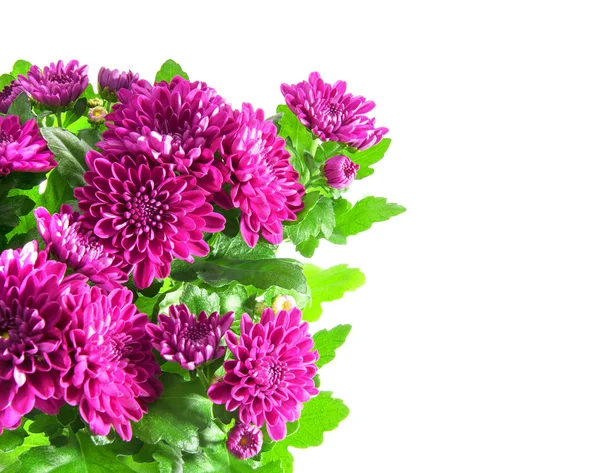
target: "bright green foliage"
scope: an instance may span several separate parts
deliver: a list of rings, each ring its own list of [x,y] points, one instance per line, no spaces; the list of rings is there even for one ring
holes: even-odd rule
[[[317,367],[319,368],[332,361],[335,357],[335,351],[344,344],[351,329],[351,325],[346,324],[344,325],[339,325],[329,330],[325,329],[317,332],[313,336],[315,347],[319,354],[319,358],[316,363]]]
[[[88,144],[78,138],[70,132],[66,130],[58,128],[43,128],[41,131],[44,138],[48,143],[48,147],[54,154],[58,163],[56,170],[61,177],[73,188],[86,185],[82,175],[86,172],[85,155],[91,148]]]
[[[183,70],[179,64],[171,59],[169,59],[162,65],[160,69],[157,73],[154,81],[158,83],[164,81],[170,83],[172,79],[176,76],[180,76],[184,78],[189,80],[189,76]]]
[[[17,115],[22,126],[26,122],[34,118],[31,108],[31,104],[29,99],[26,93],[22,92],[12,103],[9,108],[8,113],[10,115]]]
[[[357,181],[373,174],[375,170],[370,167],[382,159],[387,151],[391,143],[391,139],[385,137],[381,142],[365,150],[352,153],[346,150],[341,153],[347,156],[355,163],[360,165],[360,168],[357,173],[356,177]]]
[[[13,77],[18,78],[19,75],[27,75],[28,72],[32,65],[30,62],[23,60],[18,60],[14,63],[13,68],[11,74]]]
[[[388,203],[386,199],[381,197],[365,197],[353,206],[343,198],[337,201],[334,209],[335,213],[336,225],[332,234],[328,239],[332,242],[338,244],[346,244],[348,236],[351,236],[367,230],[375,223],[385,221],[404,212],[406,209],[398,204]]]
[[[360,270],[353,268],[348,268],[346,264],[336,266],[323,270],[314,265],[306,264],[304,270],[311,293],[311,302],[308,306],[304,308],[303,315],[304,320],[311,322],[318,320],[322,313],[322,303],[336,300],[342,298],[344,293],[355,290],[364,284],[366,280],[364,275]]]

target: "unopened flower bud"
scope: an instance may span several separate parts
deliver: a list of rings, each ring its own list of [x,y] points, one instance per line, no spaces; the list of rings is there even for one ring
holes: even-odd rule
[[[87,100],[87,105],[91,108],[102,106],[104,102],[103,101],[101,98],[91,98]]]
[[[323,169],[324,175],[329,186],[336,189],[340,189],[347,188],[354,180],[360,166],[354,163],[346,156],[342,155],[338,155],[328,159],[325,163]]]
[[[226,444],[227,448],[232,455],[239,459],[244,460],[252,457],[258,454],[262,448],[263,440],[263,436],[262,432],[257,426],[249,424],[237,423],[229,432]]]
[[[96,124],[101,124],[105,122],[105,118],[107,114],[107,112],[105,108],[101,106],[97,106],[93,108],[88,112],[88,119],[91,123]]]

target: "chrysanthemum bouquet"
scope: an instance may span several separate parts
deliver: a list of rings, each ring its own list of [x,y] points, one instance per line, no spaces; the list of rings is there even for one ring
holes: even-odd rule
[[[246,102],[237,110],[205,83],[192,81],[176,62],[167,61],[151,83],[130,72],[100,69],[97,90],[88,83],[87,67],[60,61],[42,69],[20,59],[11,73],[0,76],[0,443],[0,468],[7,472],[291,472],[293,459],[287,447],[304,448],[321,444],[324,432],[334,429],[349,413],[344,403],[319,389],[319,368],[332,360],[349,332],[349,324],[312,333],[308,324],[320,318],[322,302],[336,300],[365,282],[361,271],[341,265],[326,269],[275,256],[279,244],[289,240],[303,257],[311,257],[322,239],[338,244],[405,209],[380,197],[367,197],[353,204],[341,197],[354,180],[369,177],[391,143],[368,115],[375,103],[346,92],[346,82],[327,83],[315,71],[306,82],[280,86],[285,102],[270,119]]]

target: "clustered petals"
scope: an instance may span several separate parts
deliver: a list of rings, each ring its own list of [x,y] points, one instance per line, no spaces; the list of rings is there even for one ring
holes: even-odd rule
[[[139,81],[139,74],[134,74],[131,70],[127,72],[121,72],[116,69],[109,69],[101,66],[98,76],[98,89],[100,94],[105,98],[114,102],[117,100],[116,93],[122,89],[131,89],[131,86]]]
[[[0,433],[5,429],[14,429],[19,426],[22,416],[30,412],[34,407],[50,414],[56,414],[63,401],[62,377],[70,367],[69,356],[63,342],[63,331],[70,325],[70,319],[61,302],[71,294],[82,292],[86,289],[85,278],[79,275],[65,277],[66,267],[63,263],[47,260],[47,252],[38,252],[37,241],[32,241],[19,250],[6,250],[0,254]]]
[[[151,337],[154,348],[159,351],[162,357],[169,361],[179,363],[183,369],[192,370],[206,362],[223,357],[225,353],[225,347],[220,345],[221,340],[225,333],[230,327],[234,319],[234,312],[229,312],[221,316],[215,312],[209,316],[203,311],[199,313],[197,317],[193,315],[185,304],[169,306],[169,316],[162,314],[158,316],[158,325],[148,324],[147,330]]]
[[[5,117],[0,117],[0,176],[8,174],[12,172],[46,172],[54,168],[57,164],[52,153],[48,149],[47,144],[40,134],[38,126],[35,119],[31,119],[21,126],[19,121],[19,117],[13,115],[9,115]]]
[[[132,436],[131,421],[138,422],[147,411],[147,404],[157,399],[163,390],[157,376],[160,372],[160,368],[153,354],[150,338],[145,329],[148,322],[147,316],[139,312],[132,302],[133,294],[126,288],[116,289],[107,294],[96,287],[92,287],[86,293],[66,297],[65,310],[70,315],[72,323],[67,339],[67,344],[72,366],[64,376],[65,400],[72,405],[78,405],[81,416],[88,424],[92,433],[98,435],[108,435],[112,425],[123,440],[130,440]]]
[[[83,176],[88,185],[75,189],[74,195],[78,199],[84,228],[91,229],[107,252],[119,256],[125,264],[133,267],[134,282],[138,288],[147,288],[155,277],[163,279],[169,275],[171,261],[176,258],[192,262],[194,256],[205,256],[210,248],[203,238],[203,232],[218,232],[224,228],[224,218],[213,211],[212,206],[206,202],[205,194],[197,187],[195,177],[188,175],[177,175],[167,167],[152,165],[144,155],[116,157],[112,155],[103,155],[93,150],[87,153],[86,161],[90,170]]]
[[[243,460],[250,458],[258,454],[262,448],[263,440],[263,435],[261,430],[255,425],[241,423],[237,423],[229,432],[226,444],[228,451],[237,458]]]
[[[54,255],[58,260],[67,264],[69,268],[86,276],[97,285],[107,290],[115,289],[127,282],[127,275],[120,267],[122,261],[118,256],[107,253],[92,230],[83,228],[79,219],[80,215],[67,205],[62,205],[59,213],[52,215],[43,207],[39,207],[34,211],[40,236],[46,244],[46,249]]]
[[[353,182],[360,167],[359,165],[354,163],[345,155],[339,155],[330,158],[326,161],[323,167],[323,172],[328,185],[333,188],[340,189],[347,188]]]
[[[290,311],[280,311],[276,316],[271,309],[266,309],[258,323],[254,324],[247,314],[242,315],[239,339],[232,331],[228,331],[225,338],[233,359],[224,362],[225,375],[223,380],[211,385],[208,391],[209,398],[216,404],[224,404],[228,411],[238,411],[239,420],[246,424],[253,424],[260,427],[266,423],[268,434],[275,441],[283,439],[286,434],[286,422],[291,422],[299,419],[303,403],[318,393],[313,379],[317,371],[315,362],[318,358],[318,353],[312,350],[314,343],[308,331],[308,324],[301,321],[302,315],[300,309],[294,308]]]
[[[12,103],[18,96],[22,91],[22,89],[17,80],[13,80],[12,82],[5,86],[0,91],[0,113],[7,113]]]
[[[32,66],[26,76],[19,75],[19,84],[31,97],[42,105],[50,109],[57,110],[63,110],[78,99],[85,90],[89,82],[87,72],[89,71],[87,66],[79,66],[78,61],[72,60],[65,65],[62,60],[52,64],[41,69],[37,66]]]
[[[303,209],[302,197],[306,191],[298,181],[299,177],[289,161],[290,155],[285,149],[285,140],[277,136],[277,130],[274,124],[264,119],[264,112],[260,109],[254,110],[251,104],[244,103],[241,112],[236,112],[236,119],[239,125],[237,133],[228,137],[224,144],[227,169],[231,185],[230,196],[233,206],[240,209],[241,213],[240,227],[242,236],[249,246],[255,247],[260,234],[271,244],[281,243],[283,236],[282,222],[286,220],[296,220],[296,214]]]
[[[385,127],[375,128],[375,118],[368,118],[366,114],[375,108],[375,103],[360,96],[354,96],[346,91],[346,81],[338,81],[333,85],[325,83],[318,72],[314,72],[309,75],[309,80],[293,85],[281,84],[281,91],[290,110],[297,116],[301,123],[323,141],[333,141],[345,143],[352,147],[363,150],[379,142],[388,131]]]

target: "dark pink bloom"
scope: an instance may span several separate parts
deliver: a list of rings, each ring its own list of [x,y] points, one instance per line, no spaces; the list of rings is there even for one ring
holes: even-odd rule
[[[52,153],[48,150],[46,141],[40,135],[38,126],[35,119],[31,119],[21,126],[17,116],[9,115],[5,117],[0,117],[0,175],[6,175],[12,172],[46,172],[54,168],[57,164]]]
[[[229,432],[226,444],[227,448],[232,455],[239,459],[244,460],[252,457],[258,454],[262,448],[263,440],[263,435],[261,430],[256,426],[247,424],[237,423]]]
[[[71,206],[63,205],[59,213],[52,215],[43,207],[36,208],[34,212],[39,232],[47,246],[47,250],[54,254],[58,260],[67,264],[71,269],[88,277],[93,283],[109,291],[118,288],[123,284],[127,282],[128,276],[120,267],[121,261],[118,256],[106,253],[98,238],[91,230],[82,228],[78,213],[72,211]]]
[[[47,253],[37,251],[37,241],[32,241],[19,250],[6,250],[0,254],[0,429],[14,429],[19,426],[22,416],[30,412],[34,407],[54,415],[62,403],[63,390],[59,379],[72,366],[64,343],[63,331],[68,328],[70,319],[63,307],[63,300],[69,293],[87,290],[84,277],[78,275],[65,278],[66,265],[56,261],[47,261]]]
[[[127,72],[121,72],[116,69],[111,70],[101,66],[98,76],[98,91],[104,98],[109,99],[113,102],[117,101],[116,93],[122,89],[131,89],[132,84],[137,83],[139,79],[139,74],[134,74],[131,70]]]
[[[111,155],[105,156],[95,151],[89,151],[85,160],[90,170],[84,176],[87,186],[75,189],[74,196],[78,199],[84,227],[93,231],[106,251],[122,258],[125,265],[133,266],[135,284],[140,288],[149,287],[154,277],[165,278],[169,274],[171,261],[176,257],[193,263],[193,255],[204,256],[209,252],[209,246],[203,239],[203,232],[217,232],[223,230],[225,220],[221,215],[214,213],[203,192],[197,188],[195,177],[187,175],[177,176],[174,172],[163,166],[153,165],[142,154],[135,157],[125,155],[118,158]]]
[[[12,103],[22,91],[21,87],[16,80],[10,83],[3,88],[0,92],[0,113],[7,113]]]
[[[379,142],[387,132],[387,128],[375,128],[375,118],[368,118],[365,114],[374,109],[376,103],[367,100],[361,96],[354,96],[346,91],[346,81],[338,81],[332,85],[324,82],[317,71],[310,74],[308,82],[304,81],[294,85],[281,84],[281,91],[290,110],[297,116],[301,123],[322,140],[341,142],[358,149],[365,149]]]
[[[243,423],[256,425],[260,427],[266,422],[269,435],[275,441],[283,439],[286,435],[286,422],[291,422],[299,419],[303,403],[318,393],[313,379],[317,371],[315,362],[318,358],[318,353],[312,350],[314,343],[308,331],[308,323],[300,321],[302,316],[300,309],[295,308],[290,311],[281,311],[275,316],[270,308],[263,312],[260,322],[254,324],[248,315],[244,314],[241,319],[239,340],[232,331],[228,331],[225,338],[228,346],[233,355],[233,359],[225,361],[224,368],[226,373],[223,380],[210,386],[208,392],[209,397],[215,404],[224,404],[228,411],[239,409],[239,420]]]
[[[151,336],[154,348],[159,351],[162,357],[169,361],[179,363],[184,369],[193,370],[198,366],[211,360],[223,357],[225,353],[225,347],[220,345],[220,341],[233,322],[235,313],[229,312],[221,316],[215,312],[208,316],[203,310],[197,317],[193,315],[185,304],[169,306],[169,316],[162,314],[158,315],[158,325],[149,324],[146,329]]]
[[[254,111],[252,105],[244,103],[241,112],[236,111],[236,119],[239,125],[237,133],[227,138],[223,146],[231,187],[230,195],[233,205],[241,211],[240,227],[243,238],[249,246],[255,247],[260,233],[270,243],[277,244],[282,241],[283,230],[282,222],[286,220],[296,220],[296,214],[303,209],[302,197],[306,191],[298,181],[299,177],[289,161],[290,155],[285,149],[285,141],[277,135],[277,130],[273,122],[264,120],[264,112],[260,109]]]
[[[65,388],[65,400],[72,405],[78,405],[81,416],[88,424],[92,433],[98,435],[108,435],[112,425],[121,438],[129,441],[132,436],[131,421],[139,421],[147,411],[147,404],[157,399],[162,391],[162,386],[157,377],[161,371],[153,353],[150,338],[144,329],[149,322],[145,314],[139,313],[132,301],[133,294],[126,288],[113,290],[108,294],[93,286],[83,294],[66,297],[65,307],[71,318],[72,324],[67,340],[72,366],[62,381]]]
[[[326,161],[323,167],[323,172],[328,185],[333,188],[340,189],[348,187],[354,180],[360,166],[354,163],[346,156],[342,155],[338,155],[330,158]]]
[[[236,126],[230,106],[211,88],[204,83],[188,81],[180,77],[175,77],[169,84],[163,82],[154,86],[144,85],[133,85],[131,91],[122,88],[118,95],[120,103],[115,105],[112,113],[107,116],[107,130],[103,135],[103,141],[99,145],[106,151],[117,155],[143,153],[161,163],[182,174],[191,174],[199,180],[199,185],[210,193],[220,191],[223,179],[217,167],[212,166],[215,152],[219,150],[224,136],[235,131]]]
[[[65,66],[61,59],[56,64],[52,63],[41,70],[38,66],[32,66],[26,76],[19,75],[19,82],[22,88],[36,101],[50,109],[63,110],[80,97],[88,85],[87,66],[80,67],[78,61],[72,60]]]

